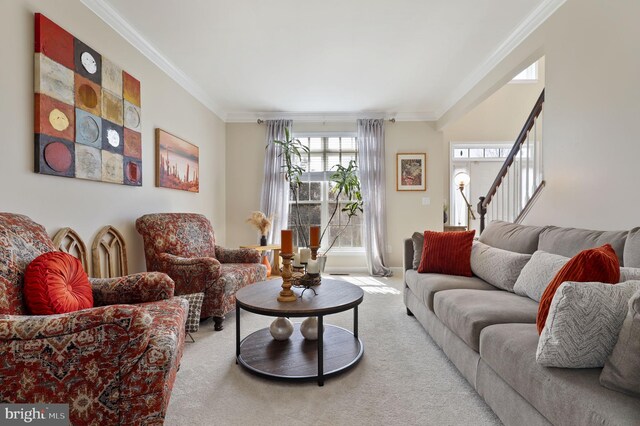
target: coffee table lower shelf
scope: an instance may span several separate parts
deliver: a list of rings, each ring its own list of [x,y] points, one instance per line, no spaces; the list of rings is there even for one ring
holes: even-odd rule
[[[286,341],[275,341],[266,327],[249,335],[240,342],[240,354],[237,358],[238,363],[253,373],[268,378],[292,381],[318,380],[318,350],[317,341],[307,341],[300,332],[300,323],[295,323],[293,335]],[[330,377],[344,371],[356,365],[363,355],[364,348],[362,342],[349,331],[340,327],[325,324],[323,340],[324,366],[324,378]]]

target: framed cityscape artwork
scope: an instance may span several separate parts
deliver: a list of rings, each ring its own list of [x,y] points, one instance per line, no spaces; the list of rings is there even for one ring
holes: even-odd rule
[[[41,14],[35,13],[34,93],[35,97],[35,173],[70,177],[135,186],[142,186],[141,105],[140,82],[108,59]]]
[[[199,148],[161,129],[156,129],[156,158],[157,162],[156,175],[156,186],[193,192],[199,192]]]
[[[397,191],[426,191],[426,153],[397,153],[396,180],[396,187]]]

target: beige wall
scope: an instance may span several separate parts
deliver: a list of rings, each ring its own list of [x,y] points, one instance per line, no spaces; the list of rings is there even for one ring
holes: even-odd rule
[[[640,148],[637,123],[640,116],[640,58],[638,53],[640,2],[630,0],[611,2],[600,0],[569,0],[547,23],[543,31],[547,66],[544,141],[544,163],[546,186],[539,201],[527,218],[526,223],[566,225],[599,229],[625,229],[640,225],[640,200],[637,196],[639,179],[637,170]]]
[[[488,97],[491,93],[514,75],[517,69],[539,56],[545,55],[545,63],[544,160],[546,186],[540,198],[524,221],[530,224],[549,224],[597,229],[624,229],[639,225],[640,200],[637,196],[637,164],[640,153],[636,123],[640,114],[638,95],[640,91],[640,57],[637,53],[637,41],[640,37],[640,29],[636,22],[640,12],[640,3],[632,0],[609,2],[602,0],[568,0],[563,6],[497,66],[457,104],[438,121],[438,127],[444,128]]]
[[[387,218],[388,238],[391,251],[386,254],[390,266],[399,267],[402,263],[402,240],[413,232],[427,229],[442,230],[443,169],[444,165],[442,135],[430,123],[420,122],[398,122],[394,124],[386,123],[386,150]],[[257,235],[245,221],[251,211],[259,209],[264,157],[265,126],[251,123],[227,123],[227,138],[227,231],[229,244],[234,246],[257,242]],[[426,192],[397,192],[395,178],[396,154],[402,152],[426,152],[428,156],[427,165],[427,182],[428,188]],[[294,123],[294,132],[355,132],[355,123]],[[363,256],[336,256],[329,258],[327,265],[328,271],[366,268],[366,262]],[[430,197],[430,205],[422,206],[422,197]],[[236,164],[242,164],[242,168],[235,167]]]
[[[64,226],[74,227],[89,246],[98,229],[107,224],[113,225],[123,233],[127,244],[130,272],[145,270],[141,238],[135,231],[134,220],[141,215],[150,212],[186,211],[203,213],[212,220],[219,239],[225,241],[225,126],[217,117],[187,93],[77,0],[12,0],[0,2],[0,28],[3,62],[0,81],[0,116],[2,120],[0,162],[0,210],[25,214],[46,227],[51,235]],[[33,168],[33,80],[34,12],[41,12],[71,33],[117,64],[141,81],[143,160],[143,187],[134,187],[35,174]],[[162,128],[200,147],[200,194],[172,190],[155,188],[154,131],[156,127]]]

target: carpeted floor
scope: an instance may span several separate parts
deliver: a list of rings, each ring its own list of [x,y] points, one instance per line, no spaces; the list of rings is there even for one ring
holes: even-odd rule
[[[402,299],[402,277],[377,278],[363,277],[330,277],[347,280],[361,286],[366,293],[359,310],[359,333],[365,348],[364,357],[354,369],[328,380],[322,388],[314,382],[296,383],[272,381],[252,375],[235,363],[235,314],[227,317],[224,331],[214,332],[212,322],[203,323],[199,332],[194,334],[197,343],[188,343],[173,391],[166,421],[167,425],[426,425],[500,425],[499,420],[455,368],[414,318],[407,316]],[[242,337],[269,324],[274,319],[242,311]],[[353,317],[352,311],[325,317],[325,322],[351,329]]]

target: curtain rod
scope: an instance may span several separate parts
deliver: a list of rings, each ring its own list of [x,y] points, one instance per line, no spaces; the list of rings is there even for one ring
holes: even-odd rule
[[[385,121],[388,121],[392,123],[396,123],[396,119],[395,118],[391,118],[389,119],[385,119]],[[265,120],[261,119],[257,119],[257,124],[259,124],[260,125],[265,123]]]

